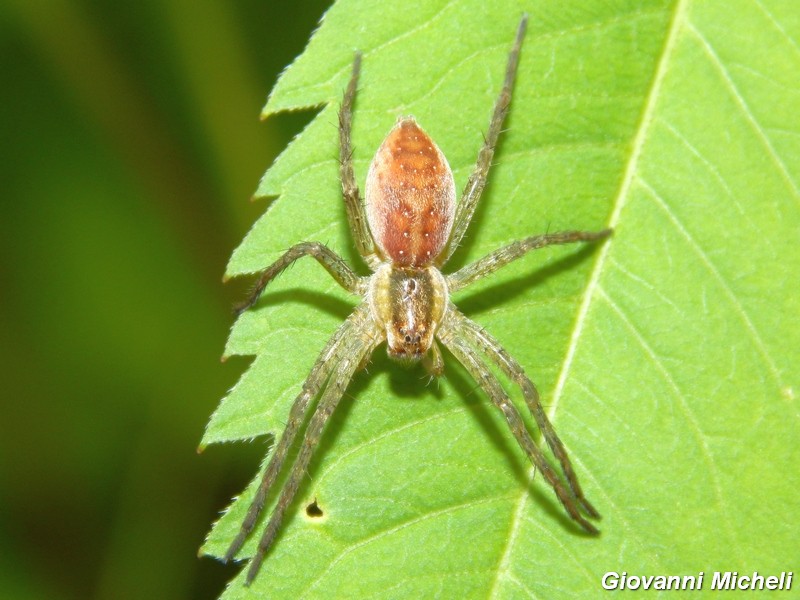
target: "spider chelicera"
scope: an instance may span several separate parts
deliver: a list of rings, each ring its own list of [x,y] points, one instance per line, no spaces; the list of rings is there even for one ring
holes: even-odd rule
[[[267,284],[298,258],[309,255],[316,259],[345,290],[363,299],[328,342],[320,354],[290,410],[287,422],[236,538],[224,557],[225,562],[234,558],[255,525],[270,490],[283,467],[287,454],[307,417],[313,399],[320,397],[310,416],[301,445],[249,567],[246,583],[252,582],[279,529],[285,513],[293,499],[326,424],[355,373],[367,363],[374,349],[386,340],[389,357],[405,363],[421,362],[432,376],[441,375],[445,366],[436,340],[446,347],[462,364],[504,416],[513,435],[535,468],[542,474],[571,518],[590,534],[598,531],[584,516],[599,518],[599,514],[584,496],[565,449],[541,405],[536,388],[522,368],[489,333],[458,311],[449,296],[533,250],[551,245],[604,239],[612,233],[608,229],[597,232],[568,231],[535,236],[516,241],[446,276],[440,270],[461,242],[484,188],[497,140],[508,110],[527,18],[521,20],[507,64],[503,87],[496,102],[487,135],[460,201],[456,205],[454,177],[443,153],[411,116],[399,119],[378,150],[368,170],[365,192],[366,204],[362,202],[352,166],[351,132],[352,112],[362,57],[356,53],[351,76],[339,113],[340,174],[349,225],[358,251],[373,272],[369,277],[358,276],[337,254],[319,242],[304,242],[294,246],[262,273],[250,298],[236,309],[238,314],[255,304]],[[563,472],[563,480],[528,432],[521,416],[487,363],[486,359],[520,387],[531,414]]]

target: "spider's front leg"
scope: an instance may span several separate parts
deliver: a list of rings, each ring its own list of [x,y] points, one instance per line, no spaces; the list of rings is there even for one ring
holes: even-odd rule
[[[494,337],[472,320],[459,313],[460,330],[473,345],[478,348],[513,381],[520,387],[528,407],[549,447],[558,461],[573,495],[587,514],[594,518],[600,518],[599,513],[585,497],[565,448],[543,408],[536,387],[525,373],[522,367],[501,345]]]
[[[295,261],[304,256],[311,256],[317,260],[345,290],[353,294],[362,295],[365,284],[365,280],[352,271],[345,261],[337,254],[320,242],[303,242],[292,247],[262,273],[248,299],[234,307],[234,311],[237,316],[255,304],[269,282]]]
[[[368,315],[367,308],[363,304],[355,310],[333,335],[319,355],[304,383],[300,394],[294,400],[287,419],[285,428],[274,449],[273,454],[237,535],[223,558],[224,563],[232,560],[239,551],[255,525],[270,490],[282,468],[290,448],[305,418],[309,405],[328,379],[337,363],[338,358],[346,354],[359,328],[359,324],[365,321]]]
[[[540,449],[533,440],[524,423],[523,419],[496,377],[468,341],[469,335],[461,321],[464,316],[450,303],[445,318],[436,335],[466,369],[502,413],[513,435],[535,468],[540,471],[545,479],[553,489],[558,499],[571,518],[579,524],[587,533],[598,534],[597,528],[582,515],[572,493],[563,483]]]
[[[354,326],[338,348],[326,357],[321,356],[317,362],[325,360],[335,364],[318,404],[312,415],[305,433],[303,441],[265,530],[259,542],[257,550],[251,561],[246,578],[246,585],[250,584],[257,574],[264,557],[270,548],[280,527],[285,513],[292,501],[305,474],[313,452],[319,443],[325,425],[341,399],[348,384],[365,359],[384,338],[377,328],[363,303],[350,317]]]

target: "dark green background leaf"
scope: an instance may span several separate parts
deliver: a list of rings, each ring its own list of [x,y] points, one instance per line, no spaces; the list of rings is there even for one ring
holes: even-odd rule
[[[204,423],[250,359],[234,359],[220,366],[221,342],[231,326],[231,306],[244,292],[246,281],[223,286],[220,280],[230,254],[264,206],[246,201],[266,167],[313,114],[286,114],[259,125],[258,113],[281,70],[299,54],[331,0],[305,0],[300,3],[257,0],[145,0],[139,3],[110,0],[0,1],[0,182],[0,382],[0,589],[3,597],[18,600],[142,600],[214,599],[239,568],[196,556],[209,524],[249,477],[264,451],[264,444],[221,445],[200,456],[195,452]]]
[[[356,47],[365,53],[355,117],[355,164],[361,183],[372,154],[399,114],[413,114],[443,149],[462,187],[481,142],[521,12],[531,13],[512,110],[485,197],[464,245],[446,271],[515,239],[546,230],[616,228],[611,242],[595,249],[557,248],[540,251],[455,298],[460,307],[497,336],[536,381],[590,498],[604,515],[601,538],[585,537],[568,521],[543,482],[534,479],[500,418],[449,356],[446,378],[427,386],[423,372],[391,365],[380,349],[368,371],[357,376],[324,438],[289,516],[252,589],[235,580],[224,597],[547,597],[599,592],[603,573],[688,574],[718,570],[778,572],[796,567],[798,430],[799,311],[800,159],[800,18],[793,2],[632,2],[486,3],[468,1],[379,4],[342,0],[330,10],[308,47],[278,82],[264,113],[326,105],[305,131],[294,140],[260,183],[259,196],[278,196],[236,251],[227,274],[255,273],[298,240],[322,240],[356,264],[338,185],[335,116]],[[288,407],[325,341],[356,301],[339,291],[318,265],[301,261],[270,287],[258,307],[238,319],[225,353],[258,355],[254,363],[213,416],[203,444],[281,432]],[[219,557],[237,529],[250,495],[245,493],[216,526],[204,550]],[[303,508],[315,498],[326,516],[314,521]]]

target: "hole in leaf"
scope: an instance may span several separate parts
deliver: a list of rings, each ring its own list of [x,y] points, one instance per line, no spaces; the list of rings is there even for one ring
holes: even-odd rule
[[[316,497],[312,503],[308,504],[306,508],[306,513],[308,517],[315,518],[321,518],[324,514],[324,513],[317,502]]]

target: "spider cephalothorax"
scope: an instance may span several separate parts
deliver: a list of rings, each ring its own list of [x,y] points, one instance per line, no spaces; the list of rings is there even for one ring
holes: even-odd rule
[[[436,341],[441,342],[464,367],[502,413],[516,441],[553,490],[571,518],[590,534],[598,531],[584,516],[599,518],[599,514],[585,498],[565,450],[542,407],[535,387],[518,364],[489,333],[462,314],[451,301],[449,295],[492,273],[530,251],[547,245],[600,240],[610,235],[610,229],[597,232],[570,231],[534,236],[514,242],[447,276],[440,271],[462,240],[483,190],[496,145],[508,109],[527,17],[522,18],[508,62],[503,87],[496,103],[486,138],[459,202],[455,202],[455,185],[452,172],[442,152],[412,117],[401,118],[380,146],[369,168],[366,183],[366,206],[361,199],[352,166],[351,135],[352,110],[362,57],[357,54],[339,115],[341,180],[349,224],[358,251],[373,272],[369,277],[358,276],[339,256],[318,241],[297,244],[263,272],[250,299],[238,308],[240,312],[255,304],[266,285],[292,262],[307,254],[318,260],[343,288],[363,299],[324,347],[289,412],[286,425],[239,532],[225,556],[226,561],[234,557],[250,533],[299,431],[307,420],[304,436],[247,574],[247,584],[252,581],[281,524],[285,512],[294,497],[324,427],[356,371],[367,363],[374,349],[385,340],[389,356],[404,363],[421,361],[432,375],[440,375],[445,367]],[[561,471],[560,476],[529,433],[522,418],[486,360],[519,386],[531,413]],[[310,406],[315,398],[319,399],[313,411]]]
[[[401,267],[391,264],[385,264],[380,267],[371,279],[369,292],[367,298],[373,319],[385,327],[388,354],[395,359],[414,361],[422,359],[430,349],[434,341],[434,334],[444,316],[448,299],[447,285],[443,276],[435,267]]]

